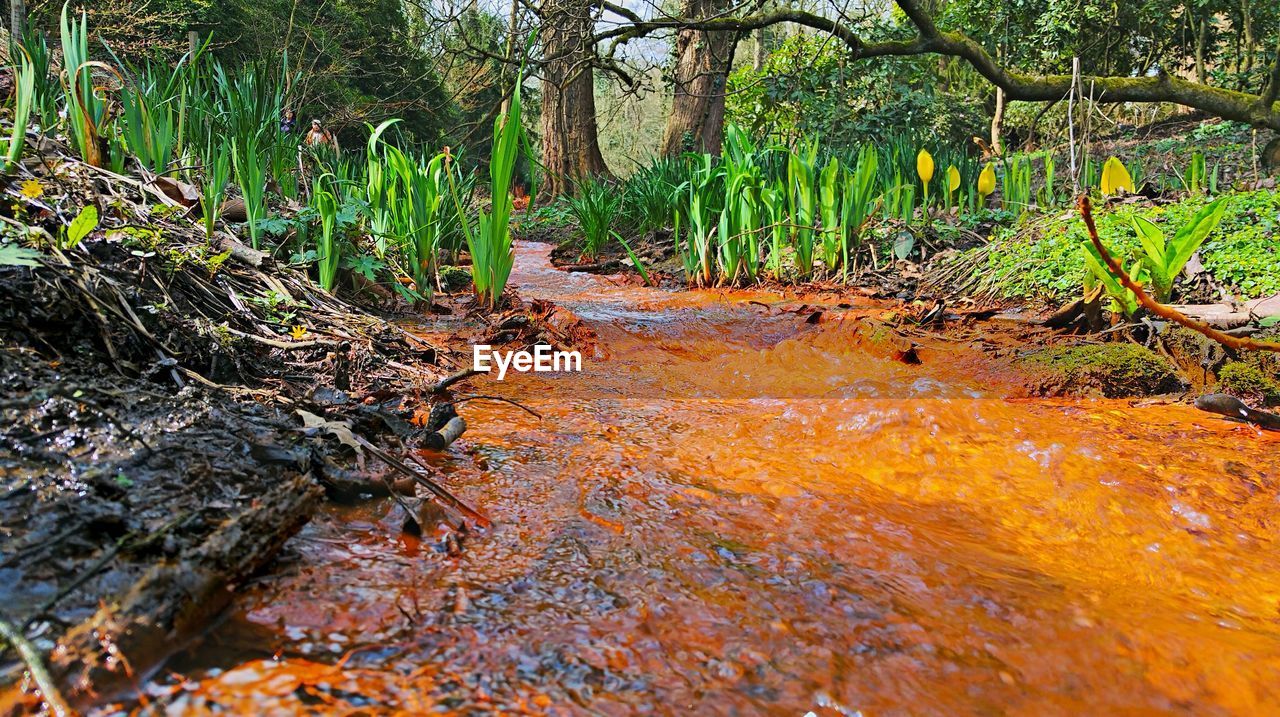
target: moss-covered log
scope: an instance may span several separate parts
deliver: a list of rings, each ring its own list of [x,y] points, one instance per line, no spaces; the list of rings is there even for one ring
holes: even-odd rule
[[[744,16],[723,16],[702,20],[680,17],[661,17],[647,21],[624,9],[605,3],[631,22],[597,34],[597,41],[612,40],[615,45],[661,30],[747,31],[789,22],[828,33],[845,44],[857,58],[935,54],[962,58],[992,84],[1004,90],[1007,100],[1055,102],[1064,99],[1072,89],[1072,75],[1034,75],[1003,66],[980,44],[962,32],[938,29],[930,12],[915,0],[894,0],[919,32],[915,39],[866,43],[851,27],[837,20],[801,10],[787,9]],[[1161,73],[1146,77],[1132,77],[1081,75],[1080,86],[1098,102],[1166,102],[1197,109],[1222,118],[1280,132],[1280,47],[1276,50],[1267,87],[1263,94],[1250,94],[1191,81]]]

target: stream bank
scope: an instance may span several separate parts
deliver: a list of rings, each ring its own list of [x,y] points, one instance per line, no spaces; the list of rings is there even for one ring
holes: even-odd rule
[[[19,224],[39,250],[20,248],[0,263],[0,377],[7,390],[0,402],[0,618],[29,643],[73,707],[100,706],[132,695],[186,641],[199,634],[326,500],[350,503],[395,493],[442,543],[457,547],[472,519],[433,495],[435,446],[456,412],[452,399],[475,341],[533,340],[553,331],[550,308],[512,302],[510,335],[496,338],[498,328],[471,316],[470,292],[437,296],[430,310],[451,316],[451,329],[429,340],[399,326],[405,307],[368,304],[373,297],[341,298],[320,290],[303,270],[282,264],[220,231],[211,240],[181,217],[178,202],[154,186],[60,157],[57,196],[26,197]],[[0,659],[0,714],[25,713],[41,704],[26,665],[7,643]],[[52,241],[79,206],[102,211],[75,245]]]

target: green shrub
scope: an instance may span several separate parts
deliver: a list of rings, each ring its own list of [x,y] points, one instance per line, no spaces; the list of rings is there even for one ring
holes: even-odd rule
[[[608,241],[613,231],[613,227],[618,218],[623,206],[623,196],[621,190],[611,183],[593,178],[578,182],[575,194],[566,198],[571,212],[578,224],[582,237],[582,255],[590,259],[595,259]]]

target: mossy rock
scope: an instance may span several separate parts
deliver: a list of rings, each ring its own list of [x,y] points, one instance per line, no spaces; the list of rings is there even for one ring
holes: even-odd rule
[[[1240,351],[1236,357],[1238,361],[1255,367],[1265,374],[1280,381],[1280,353],[1264,351]],[[1280,342],[1280,327],[1272,326],[1256,334],[1252,338],[1261,341]]]
[[[1223,366],[1218,375],[1218,391],[1238,397],[1248,403],[1268,405],[1280,404],[1280,382],[1276,372],[1263,370],[1256,362],[1232,361]]]
[[[471,272],[468,268],[450,265],[446,265],[441,267],[439,272],[441,285],[443,289],[446,293],[454,293],[464,290],[471,285],[472,277]]]
[[[1184,386],[1174,367],[1167,359],[1152,351],[1136,344],[1115,343],[1098,345],[1055,346],[1037,350],[1021,358],[1021,363],[1035,374],[1030,386],[1032,392],[1042,395],[1067,396],[1100,396],[1115,398],[1152,395],[1180,390]]]

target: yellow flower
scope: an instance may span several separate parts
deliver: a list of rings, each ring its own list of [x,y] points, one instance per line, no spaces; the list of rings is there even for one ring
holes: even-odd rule
[[[932,157],[925,149],[921,149],[918,154],[916,163],[918,174],[923,184],[927,185],[932,179],[934,172],[934,162]]]
[[[981,172],[978,179],[977,188],[979,194],[985,202],[986,197],[994,192],[996,185],[996,174],[992,164],[988,163]]]
[[[37,180],[32,179],[22,182],[20,193],[29,199],[37,199],[44,194],[44,186]]]
[[[948,188],[950,192],[955,192],[960,187],[961,181],[961,176],[959,170],[954,165],[950,165],[947,173],[948,181]]]
[[[1127,169],[1114,155],[1104,163],[1101,179],[1101,190],[1104,195],[1116,194],[1123,190],[1128,193],[1134,193],[1133,181]]]
[[[302,340],[307,334],[307,328],[301,325],[295,325],[291,330],[290,335],[295,340]]]

